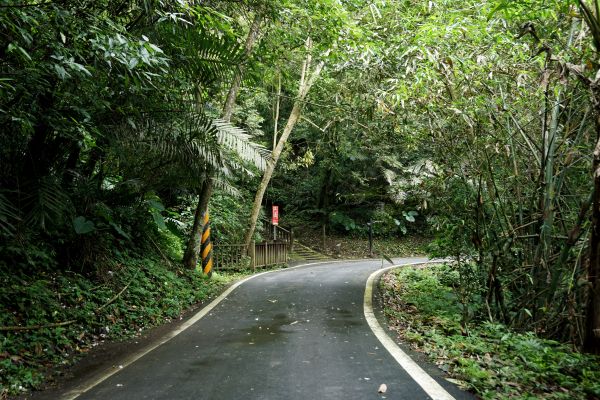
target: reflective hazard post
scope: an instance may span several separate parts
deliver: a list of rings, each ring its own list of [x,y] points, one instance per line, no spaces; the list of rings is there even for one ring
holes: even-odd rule
[[[204,215],[203,222],[203,226],[201,240],[201,249],[202,269],[203,273],[210,277],[212,274],[212,245],[210,239],[210,227],[209,214],[207,210]]]

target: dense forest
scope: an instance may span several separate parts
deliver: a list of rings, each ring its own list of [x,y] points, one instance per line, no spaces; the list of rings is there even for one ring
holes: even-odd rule
[[[600,62],[600,3],[596,0],[398,0],[246,0],[242,1],[146,0],[3,0],[0,4],[0,299],[0,363],[4,376],[0,396],[38,385],[42,340],[53,340],[56,355],[74,351],[73,343],[60,343],[66,326],[79,325],[84,333],[68,333],[83,343],[122,315],[115,311],[92,327],[84,327],[87,316],[59,314],[62,306],[77,306],[93,291],[88,314],[96,316],[113,294],[144,276],[149,282],[140,298],[165,289],[151,282],[167,279],[147,265],[165,264],[160,274],[182,277],[210,291],[197,268],[202,215],[211,210],[213,242],[249,244],[260,239],[272,203],[281,207],[281,224],[296,231],[365,238],[372,220],[375,237],[398,239],[416,235],[431,238],[428,255],[453,259],[465,330],[472,321],[488,321],[568,344],[583,352],[600,354]],[[199,299],[180,288],[181,309]],[[56,303],[55,311],[40,309],[40,304]]]

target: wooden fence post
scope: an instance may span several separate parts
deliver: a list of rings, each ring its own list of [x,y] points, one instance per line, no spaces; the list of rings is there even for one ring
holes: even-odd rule
[[[256,269],[256,260],[255,243],[256,242],[252,241],[250,246],[249,246],[251,262],[251,265],[254,272]]]
[[[289,252],[291,253],[293,252],[294,244],[294,235],[293,228],[290,228],[290,235]]]

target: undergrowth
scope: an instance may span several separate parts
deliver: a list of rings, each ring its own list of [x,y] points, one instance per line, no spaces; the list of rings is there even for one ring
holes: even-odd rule
[[[192,305],[205,300],[218,293],[225,285],[244,274],[230,275],[213,274],[212,279],[206,279],[199,272],[185,270],[161,257],[131,258],[123,255],[109,264],[105,271],[95,276],[87,276],[74,272],[32,272],[0,270],[0,358],[0,398],[40,387],[52,369],[58,365],[69,364],[84,354],[92,347],[105,340],[120,340],[138,335],[146,328],[156,326],[179,316]]]
[[[423,268],[404,268],[384,275],[381,284],[384,308],[391,329],[397,332],[402,339],[410,343],[416,350],[426,353],[432,361],[449,374],[452,381],[486,399],[600,399],[600,358],[574,351],[568,345],[539,338],[532,332],[512,332],[502,324],[485,321],[472,321],[465,327],[461,325],[461,305],[452,288],[445,285],[449,271],[444,265]]]
[[[305,245],[335,258],[364,258],[369,257],[369,249],[368,234],[362,234],[346,235],[331,233],[327,234],[325,240],[325,248],[323,248],[322,231],[306,228],[295,230],[296,237]],[[376,257],[382,254],[388,257],[402,257],[423,255],[427,253],[426,247],[430,240],[424,237],[413,235],[411,236],[375,237],[373,241],[373,251]]]

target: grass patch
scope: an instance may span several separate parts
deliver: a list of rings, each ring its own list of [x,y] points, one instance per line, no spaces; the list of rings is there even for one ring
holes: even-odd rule
[[[417,350],[425,353],[459,385],[474,392],[485,399],[600,399],[600,357],[575,352],[567,345],[539,338],[532,332],[517,333],[509,330],[503,325],[484,322],[471,321],[467,330],[461,326],[461,306],[452,288],[444,284],[450,271],[444,266],[438,265],[425,268],[409,267],[393,271],[383,276],[381,282],[384,310],[392,330]]]
[[[0,308],[0,394],[0,398],[39,388],[55,366],[74,362],[88,351],[93,345],[105,340],[120,340],[140,335],[142,331],[177,318],[192,305],[207,300],[222,291],[225,286],[237,279],[249,275],[250,271],[227,274],[214,273],[211,279],[206,279],[200,273],[171,266],[162,259],[138,259],[124,258],[114,262],[101,276],[91,277],[72,272],[42,272],[35,274],[12,271],[0,271]]]

